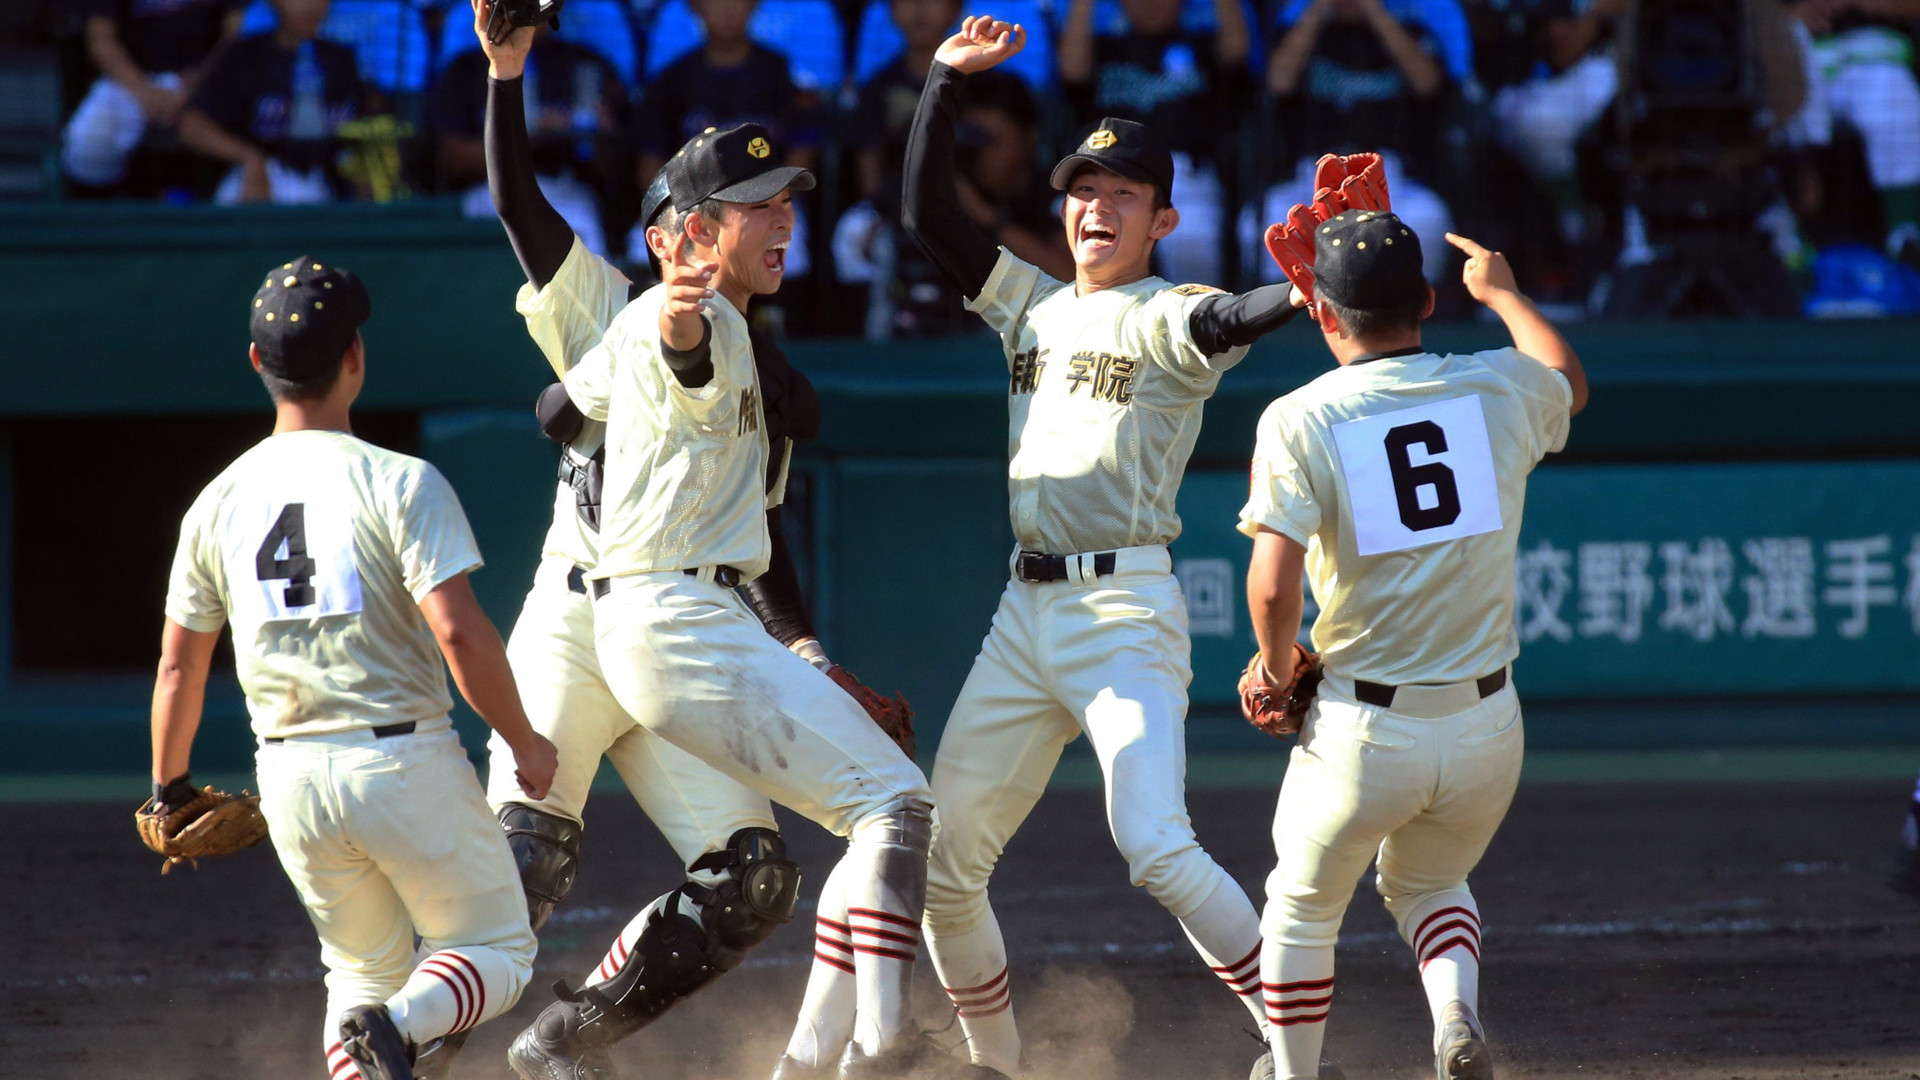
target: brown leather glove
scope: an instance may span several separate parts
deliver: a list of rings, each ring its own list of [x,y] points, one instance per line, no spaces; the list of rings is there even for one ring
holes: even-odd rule
[[[1319,657],[1295,641],[1290,655],[1291,668],[1284,683],[1276,684],[1257,651],[1239,678],[1238,687],[1243,716],[1256,728],[1276,737],[1292,735],[1300,730],[1323,676]]]
[[[899,746],[909,759],[915,758],[917,746],[912,721],[915,712],[905,698],[897,693],[891,697],[884,696],[868,687],[849,671],[838,664],[832,664],[826,674],[853,698],[869,715],[880,729]]]
[[[1375,152],[1342,156],[1329,154],[1322,156],[1316,164],[1312,202],[1293,206],[1284,221],[1271,224],[1265,235],[1266,248],[1284,273],[1309,302],[1314,294],[1314,230],[1323,222],[1349,209],[1370,210],[1391,210],[1382,157]]]
[[[184,862],[197,867],[197,859],[229,854],[260,842],[268,836],[267,822],[258,807],[259,797],[243,792],[237,796],[208,787],[199,788],[190,801],[173,806],[159,796],[150,799],[136,811],[136,827],[143,842],[153,851],[167,857],[161,872],[168,873],[174,865]]]

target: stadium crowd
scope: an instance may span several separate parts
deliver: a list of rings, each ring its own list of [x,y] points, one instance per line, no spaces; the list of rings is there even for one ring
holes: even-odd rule
[[[1569,315],[1856,315],[1920,313],[1920,98],[1912,47],[1918,0],[1162,0],[1003,0],[982,10],[1027,27],[1027,50],[1004,70],[971,80],[961,141],[961,192],[968,211],[1013,251],[1059,275],[1072,270],[1043,167],[1083,124],[1107,115],[1148,121],[1177,152],[1173,199],[1183,223],[1156,253],[1164,277],[1234,286],[1279,278],[1258,237],[1307,191],[1316,154],[1371,149],[1386,151],[1395,208],[1427,238],[1453,227],[1508,250],[1529,288]],[[524,93],[542,188],[591,248],[618,259],[643,248],[629,235],[641,189],[664,158],[693,133],[751,120],[770,127],[790,161],[819,171],[789,263],[786,322],[793,333],[914,337],[967,330],[958,302],[898,225],[899,171],[907,128],[934,49],[964,14],[959,0],[567,0],[556,31],[540,31]],[[66,197],[305,203],[434,195],[458,198],[471,216],[491,216],[481,147],[486,68],[464,0],[46,0],[22,38],[64,58],[63,124],[57,149]],[[1438,284],[1455,278],[1447,245],[1428,242],[1426,274]]]

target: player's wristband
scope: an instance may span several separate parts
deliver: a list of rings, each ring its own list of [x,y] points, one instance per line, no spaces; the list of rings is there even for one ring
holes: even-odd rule
[[[790,647],[793,652],[823,672],[827,671],[832,665],[818,639],[808,638],[795,643]]]

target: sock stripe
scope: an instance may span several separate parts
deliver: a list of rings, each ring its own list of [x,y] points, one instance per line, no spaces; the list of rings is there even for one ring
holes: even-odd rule
[[[342,1043],[336,1041],[327,1050],[326,1054],[330,1077],[334,1080],[357,1080],[360,1076],[356,1064],[345,1052]]]
[[[457,952],[448,951],[443,954],[452,958],[470,977],[476,1000],[472,1021],[466,1026],[471,1027],[478,1024],[485,1012],[487,1001],[486,986],[476,966],[471,959]]]
[[[1006,997],[1010,996],[1010,987],[1002,986],[993,990],[977,995],[965,995],[949,992],[950,1001],[958,1008],[976,1008],[981,1007]]]
[[[459,1030],[469,1008],[465,987],[455,976],[438,966],[430,966],[423,964],[420,970],[443,983],[450,991],[455,998],[456,1014],[453,1030]]]
[[[1269,1017],[1269,1022],[1276,1026],[1291,1026],[1303,1024],[1324,1022],[1328,1015],[1328,1011],[1322,1011],[1318,1013],[1289,1017]]]
[[[1463,932],[1476,938],[1480,936],[1481,929],[1478,923],[1464,918],[1455,918],[1428,927],[1424,925],[1413,941],[1414,952],[1421,954],[1428,952],[1431,943],[1442,938],[1455,931]]]
[[[860,908],[849,908],[848,913],[850,923],[853,917],[862,917],[877,921],[890,923],[904,927],[916,933],[920,929],[917,921],[887,912],[874,909]]]
[[[816,949],[814,957],[817,962],[850,975],[856,974],[855,968],[849,959],[844,959],[829,955]]]
[[[876,938],[908,946],[918,945],[918,935],[903,934],[884,930],[862,927],[856,927],[853,931],[854,936],[864,936]]]
[[[834,939],[820,934],[816,934],[816,947],[822,946],[850,954],[854,951],[854,947],[851,943]]]
[[[822,916],[817,918],[817,928],[822,927],[834,931],[843,936],[851,935],[851,928],[848,923],[835,921]]]
[[[465,1030],[477,1024],[484,1012],[485,1000],[484,984],[475,965],[464,955],[451,951],[443,951],[434,954],[421,964],[421,969],[439,978],[454,991],[457,1007],[456,1023],[449,1034]]]
[[[991,989],[1008,980],[1009,969],[1004,967],[1002,971],[986,982],[977,986],[961,988],[947,988],[948,996],[971,996]]]
[[[1329,1004],[1332,999],[1332,993],[1316,998],[1307,998],[1284,1002],[1268,999],[1266,1003],[1270,1014],[1283,1010],[1324,1006]]]
[[[1261,983],[1262,989],[1274,993],[1284,993],[1295,991],[1329,989],[1335,984],[1332,977],[1320,980],[1313,980],[1284,983]]]
[[[957,1015],[966,1019],[979,1019],[997,1015],[1008,1010],[1011,1004],[1010,996],[991,1008],[973,1008],[957,1010]]]
[[[1409,939],[1416,952],[1422,952],[1421,944],[1428,936],[1430,927],[1449,916],[1457,916],[1470,921],[1477,932],[1480,928],[1481,921],[1477,913],[1469,908],[1458,906],[1451,906],[1431,912],[1422,920]]]
[[[1244,974],[1245,970],[1257,964],[1262,946],[1256,944],[1252,951],[1238,961],[1225,966],[1211,966],[1211,970],[1222,975],[1229,975]]]
[[[1428,951],[1420,960],[1419,965],[1422,969],[1442,954],[1456,947],[1464,948],[1478,964],[1480,958],[1476,941],[1464,935],[1456,935]]]
[[[856,944],[854,948],[855,952],[903,961],[910,964],[914,962],[916,958],[914,953],[861,944]]]

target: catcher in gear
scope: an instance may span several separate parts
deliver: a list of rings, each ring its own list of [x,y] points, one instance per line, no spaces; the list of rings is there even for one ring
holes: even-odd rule
[[[1238,526],[1255,541],[1246,587],[1261,652],[1240,683],[1248,718],[1270,730],[1299,726],[1299,742],[1280,788],[1273,829],[1277,860],[1267,883],[1260,976],[1275,1018],[1257,1074],[1290,1080],[1314,1076],[1335,986],[1335,942],[1358,879],[1375,864],[1376,886],[1412,953],[1431,1012],[1435,1071],[1440,1080],[1488,1080],[1492,1060],[1477,1016],[1481,950],[1480,912],[1467,881],[1507,811],[1519,775],[1523,743],[1520,709],[1508,667],[1519,651],[1513,622],[1516,553],[1528,474],[1544,455],[1561,449],[1587,393],[1581,363],[1566,342],[1516,288],[1503,257],[1453,233],[1446,238],[1468,255],[1464,283],[1508,328],[1515,346],[1463,356],[1426,352],[1420,331],[1434,298],[1422,274],[1421,237],[1376,199],[1363,167],[1269,233],[1270,248],[1297,287],[1312,293],[1311,310],[1338,367],[1269,406],[1258,425],[1249,497]],[[1320,663],[1298,642],[1307,580],[1322,605],[1311,632]],[[1272,659],[1290,656],[1291,686],[1281,686]],[[1317,692],[1299,720],[1290,719],[1318,671]]]
[[[535,410],[543,431],[563,447],[554,516],[535,581],[508,645],[531,721],[560,747],[561,763],[552,794],[536,802],[499,780],[489,791],[519,861],[530,913],[537,928],[570,890],[577,870],[587,790],[604,755],[680,856],[689,878],[635,915],[582,986],[566,989],[509,1051],[513,1069],[525,1076],[611,1076],[610,1047],[717,978],[791,916],[799,882],[764,796],[641,726],[616,701],[599,663],[588,577],[598,558],[607,454],[604,423],[583,418],[558,382],[542,394]],[[521,97],[528,30],[494,41],[487,30],[499,22],[497,10],[475,4],[475,30],[491,63],[485,148],[495,206],[528,280],[515,305],[556,374],[565,375],[600,339],[619,312],[645,290],[584,246],[543,196],[533,173]],[[765,522],[773,551],[767,572],[739,586],[738,593],[773,638],[826,673],[895,738],[911,738],[911,712],[902,699],[879,696],[828,659],[813,629],[780,520],[792,447],[819,430],[819,402],[810,384],[771,339],[752,335],[767,443]],[[663,169],[643,195],[639,229],[658,275],[677,216],[669,200],[673,169]]]
[[[196,867],[199,859],[230,854],[259,843],[268,833],[265,817],[259,811],[259,798],[245,792],[237,796],[208,787],[195,787],[186,773],[164,784],[156,781],[152,796],[135,812],[136,827],[143,842],[153,851],[166,857],[161,867],[164,874],[183,861]]]

